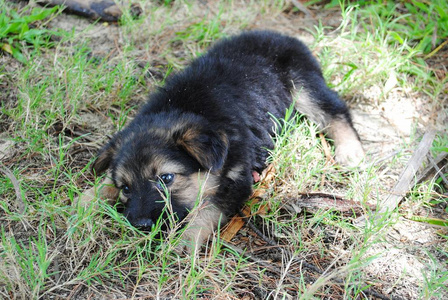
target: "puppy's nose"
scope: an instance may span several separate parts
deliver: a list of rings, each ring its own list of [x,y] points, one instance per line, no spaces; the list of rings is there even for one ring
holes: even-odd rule
[[[151,219],[147,218],[140,218],[135,221],[131,222],[131,223],[133,226],[143,230],[150,230],[154,224],[154,223]]]

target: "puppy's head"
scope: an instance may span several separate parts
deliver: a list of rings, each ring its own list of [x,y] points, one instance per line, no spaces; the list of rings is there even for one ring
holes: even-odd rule
[[[211,128],[209,123],[197,116],[169,113],[137,117],[127,128],[120,132],[102,149],[93,165],[93,169],[97,175],[109,169],[113,182],[120,191],[120,200],[125,205],[124,214],[133,226],[146,229],[155,224],[161,215],[165,217],[171,216],[176,220],[182,220],[201,198],[212,197],[218,185],[218,175],[224,164],[228,149],[228,141],[225,134]]]

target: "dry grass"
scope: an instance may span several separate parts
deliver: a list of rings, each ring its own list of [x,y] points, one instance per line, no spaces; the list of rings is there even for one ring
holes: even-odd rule
[[[309,8],[315,18],[305,17],[287,1],[174,1],[167,4],[142,1],[143,15],[137,21],[125,16],[121,25],[97,23],[60,13],[48,26],[68,30],[67,35],[52,48],[24,48],[24,54],[31,59],[29,64],[21,65],[8,55],[0,54],[0,162],[0,167],[11,172],[0,176],[0,296],[7,299],[100,299],[104,298],[133,299],[332,299],[373,298],[372,291],[406,299],[443,299],[447,297],[447,227],[412,221],[413,216],[446,218],[446,187],[437,174],[418,185],[406,196],[398,210],[385,215],[379,222],[356,228],[354,220],[362,215],[373,216],[377,205],[394,185],[425,128],[430,124],[439,129],[432,153],[447,151],[447,120],[446,71],[438,66],[434,77],[431,66],[418,65],[421,55],[411,46],[390,43],[386,35],[391,22],[383,21],[382,27],[368,27],[366,13],[358,9],[324,9],[320,3]],[[279,137],[271,161],[275,168],[274,180],[261,182],[256,203],[251,206],[250,225],[245,225],[230,242],[224,243],[217,234],[196,256],[179,256],[172,251],[172,243],[164,240],[155,232],[149,234],[133,229],[114,208],[100,200],[87,207],[77,206],[74,200],[81,191],[95,183],[88,167],[97,150],[110,134],[123,127],[146,97],[171,72],[180,69],[219,38],[253,28],[267,28],[302,37],[321,61],[329,82],[352,106],[356,126],[369,154],[366,168],[356,170],[339,169],[324,153],[327,143],[320,140],[315,126],[304,120],[289,123]],[[6,8],[29,7],[23,3],[0,2]],[[446,60],[446,48],[430,60]]]

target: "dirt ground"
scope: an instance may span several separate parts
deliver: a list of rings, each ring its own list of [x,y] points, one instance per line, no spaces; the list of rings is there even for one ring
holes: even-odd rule
[[[409,151],[410,155],[415,145],[403,150],[403,144],[413,142],[416,136],[420,136],[433,126],[440,132],[448,133],[448,97],[446,93],[439,96],[441,105],[435,105],[429,96],[409,90],[396,89],[392,88],[387,96],[378,102],[378,90],[373,89],[360,91],[350,99],[346,99],[351,108],[355,126],[372,161],[393,156],[400,151]],[[367,266],[364,271],[374,278],[381,278],[384,283],[381,291],[387,295],[392,289],[394,295],[406,299],[415,299],[418,294],[418,286],[424,279],[421,271],[428,262],[422,260],[440,241],[439,233],[442,229],[400,218],[392,228],[384,242],[372,247],[366,257],[377,253],[380,257]],[[88,46],[92,51],[93,56],[113,58],[115,54],[120,52],[119,43],[124,38],[117,24],[99,22],[95,24],[90,20],[67,14],[62,14],[48,24],[54,28],[61,28],[67,31],[73,30],[89,40]],[[300,38],[307,43],[311,43],[314,37],[306,30],[318,24],[318,20],[331,28],[337,27],[341,21],[340,12],[336,10],[325,10],[321,11],[313,11],[314,17],[308,17],[301,13],[285,12],[274,17],[261,16],[249,25],[247,29],[266,28],[283,32]],[[84,130],[92,129],[94,138],[102,133],[110,133],[114,125],[106,122],[102,115],[91,112],[82,112],[74,123]],[[446,47],[430,60],[433,68],[446,75],[446,66],[448,66],[448,47]],[[7,83],[0,81],[1,100],[4,104],[14,102],[17,98],[18,91]],[[390,175],[382,183],[383,192],[391,189],[400,175],[403,165],[398,164],[396,170],[383,170]],[[151,58],[146,51],[136,52],[136,60],[144,62],[152,61],[157,65],[166,65],[167,62],[157,57],[157,46]],[[10,141],[0,140],[0,159],[7,162],[10,157]],[[13,70],[18,67],[14,59],[0,58],[6,70]],[[93,150],[79,156],[80,169],[94,154]],[[11,128],[7,119],[1,118],[0,126],[2,133],[7,133]],[[350,249],[340,249],[334,250],[340,257],[348,257]],[[447,256],[434,258],[441,266],[446,266]],[[164,77],[155,67],[148,77]],[[134,101],[138,104],[145,100],[146,94]],[[438,217],[448,217],[438,210]],[[395,283],[407,281],[406,285],[395,285]],[[410,204],[402,203],[403,207],[409,208]],[[76,125],[70,130],[76,131]],[[148,41],[141,40],[142,45]],[[154,44],[163,43],[163,41],[158,41]],[[182,51],[181,47],[175,51]],[[141,46],[136,44],[137,49]]]

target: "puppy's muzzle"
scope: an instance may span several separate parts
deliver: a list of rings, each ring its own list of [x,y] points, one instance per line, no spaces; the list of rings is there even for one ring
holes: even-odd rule
[[[143,230],[151,230],[151,229],[154,224],[154,222],[149,218],[140,218],[134,221],[131,221],[131,225],[132,225],[137,228]]]

